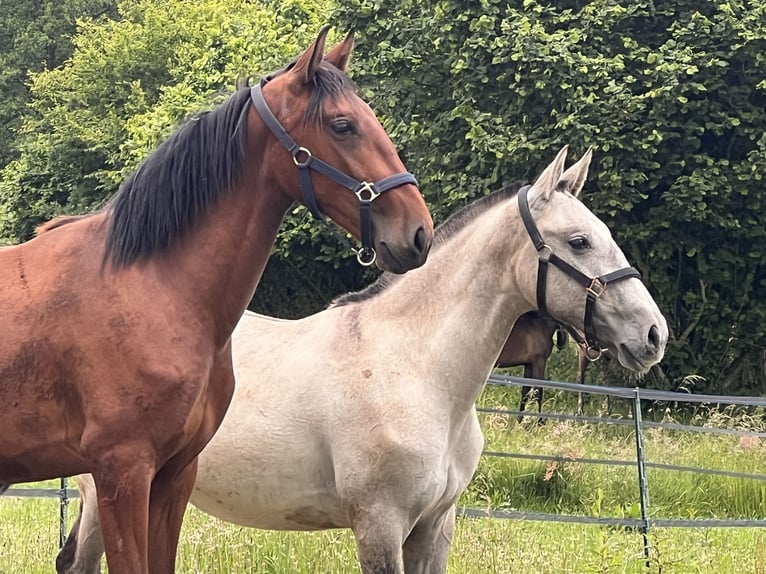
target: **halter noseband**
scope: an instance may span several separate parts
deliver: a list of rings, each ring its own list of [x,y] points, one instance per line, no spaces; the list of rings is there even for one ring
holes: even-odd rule
[[[531,186],[525,186],[518,191],[518,201],[521,218],[530,237],[538,253],[538,270],[536,294],[538,307],[541,312],[548,313],[545,296],[549,263],[553,264],[584,287],[586,294],[586,301],[584,317],[584,325],[585,341],[576,329],[568,329],[579,344],[585,346],[589,360],[597,360],[601,355],[603,351],[599,344],[593,323],[593,316],[596,302],[606,290],[608,284],[631,278],[641,278],[640,273],[634,267],[626,267],[601,276],[589,277],[556,255],[543,239],[533,220],[529,206],[527,194]]]
[[[270,78],[264,78],[260,83],[251,88],[251,98],[255,108],[271,131],[289,152],[299,171],[301,193],[305,204],[315,219],[324,222],[325,218],[319,209],[314,192],[310,169],[319,172],[352,191],[357,196],[360,206],[360,231],[362,248],[354,250],[359,263],[364,266],[372,266],[377,256],[372,244],[371,213],[372,202],[383,193],[397,187],[407,184],[418,185],[415,178],[410,172],[396,173],[377,182],[358,181],[312,155],[311,151],[298,145],[289,135],[268,107],[262,93],[262,86],[266,84]]]

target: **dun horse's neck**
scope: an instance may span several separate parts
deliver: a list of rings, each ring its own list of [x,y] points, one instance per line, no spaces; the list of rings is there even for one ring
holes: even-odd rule
[[[387,317],[410,317],[409,321],[400,321],[397,329],[407,329],[412,332],[398,334],[397,338],[411,342],[414,351],[421,354],[419,361],[430,370],[433,385],[444,388],[453,403],[467,408],[473,405],[516,319],[534,307],[522,294],[519,283],[521,259],[520,248],[528,238],[519,219],[514,199],[482,215],[432,253],[424,267],[410,272],[375,299],[377,321],[385,321]]]

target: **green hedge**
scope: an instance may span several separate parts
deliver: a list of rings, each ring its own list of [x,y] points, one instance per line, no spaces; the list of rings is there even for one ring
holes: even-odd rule
[[[673,387],[693,382],[696,390],[757,393],[766,390],[766,206],[762,178],[766,168],[766,7],[762,2],[680,0],[671,2],[597,0],[588,2],[415,1],[338,0],[340,20],[360,33],[354,79],[369,90],[373,104],[419,179],[437,218],[510,180],[533,177],[565,142],[576,157],[592,145],[596,154],[583,198],[608,223],[630,259],[640,270],[670,323],[672,334],[663,368],[667,377],[655,384]]]
[[[99,207],[140,159],[192,111],[213,105],[223,86],[232,87],[238,75],[271,71],[308,44],[336,4],[336,35],[354,27],[358,41],[351,72],[401,151],[408,168],[418,176],[437,223],[457,207],[511,180],[533,178],[565,142],[575,158],[591,145],[596,153],[584,199],[611,227],[667,315],[673,335],[662,370],[651,383],[670,387],[693,383],[695,390],[756,393],[766,391],[766,201],[761,179],[766,165],[766,6],[762,2],[681,0],[671,3],[620,0],[539,2],[374,0],[274,0],[246,1],[122,0],[117,19],[80,21],[72,55],[62,66],[31,76],[31,103],[18,131],[12,160],[0,175],[0,242],[26,240],[38,223],[60,213],[78,213]],[[354,266],[346,251],[324,228],[312,224],[300,209],[288,217],[254,306],[277,315],[294,316],[319,309],[335,294],[371,279]]]

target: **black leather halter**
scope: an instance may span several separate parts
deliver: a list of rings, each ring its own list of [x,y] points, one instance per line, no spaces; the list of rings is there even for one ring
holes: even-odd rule
[[[325,218],[318,206],[314,192],[310,169],[319,172],[352,191],[357,196],[360,206],[360,231],[362,248],[355,250],[358,262],[364,266],[372,265],[377,257],[372,244],[371,211],[372,203],[380,194],[405,184],[418,185],[415,177],[409,172],[398,173],[376,182],[358,181],[312,155],[310,150],[297,144],[284,129],[267,105],[262,93],[262,86],[269,82],[267,77],[259,83],[251,88],[251,98],[255,108],[271,131],[289,152],[299,171],[301,193],[305,204],[315,219],[324,222]]]
[[[538,253],[538,270],[536,294],[538,307],[540,311],[548,314],[545,296],[549,263],[557,267],[584,287],[586,295],[586,301],[584,317],[584,325],[585,341],[576,329],[568,329],[573,336],[580,344],[585,346],[590,360],[595,360],[599,358],[603,351],[597,339],[593,322],[595,303],[606,291],[608,284],[631,278],[641,278],[640,272],[632,267],[626,267],[601,276],[589,277],[556,255],[543,239],[533,220],[529,206],[527,194],[531,186],[525,186],[518,191],[518,201],[521,218],[530,237]]]

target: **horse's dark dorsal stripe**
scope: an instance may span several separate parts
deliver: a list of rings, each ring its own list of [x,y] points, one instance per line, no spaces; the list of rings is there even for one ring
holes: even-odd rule
[[[198,114],[185,123],[156,149],[125,181],[106,209],[110,216],[105,258],[117,267],[130,264],[168,246],[187,231],[218,196],[233,185],[241,172],[246,134],[245,123],[250,104],[250,87],[243,86],[223,103],[211,111]],[[326,97],[337,97],[346,90],[353,90],[353,84],[345,74],[328,64],[324,64],[317,74],[308,105],[306,120],[321,119],[321,104]]]
[[[524,184],[520,182],[516,182],[478,199],[460,209],[452,214],[436,229],[431,254],[432,254],[471,222],[494,206],[514,197],[518,191]],[[330,303],[329,307],[335,307],[368,300],[387,288],[402,276],[389,273],[383,273],[378,280],[360,291],[348,293],[338,296]]]

